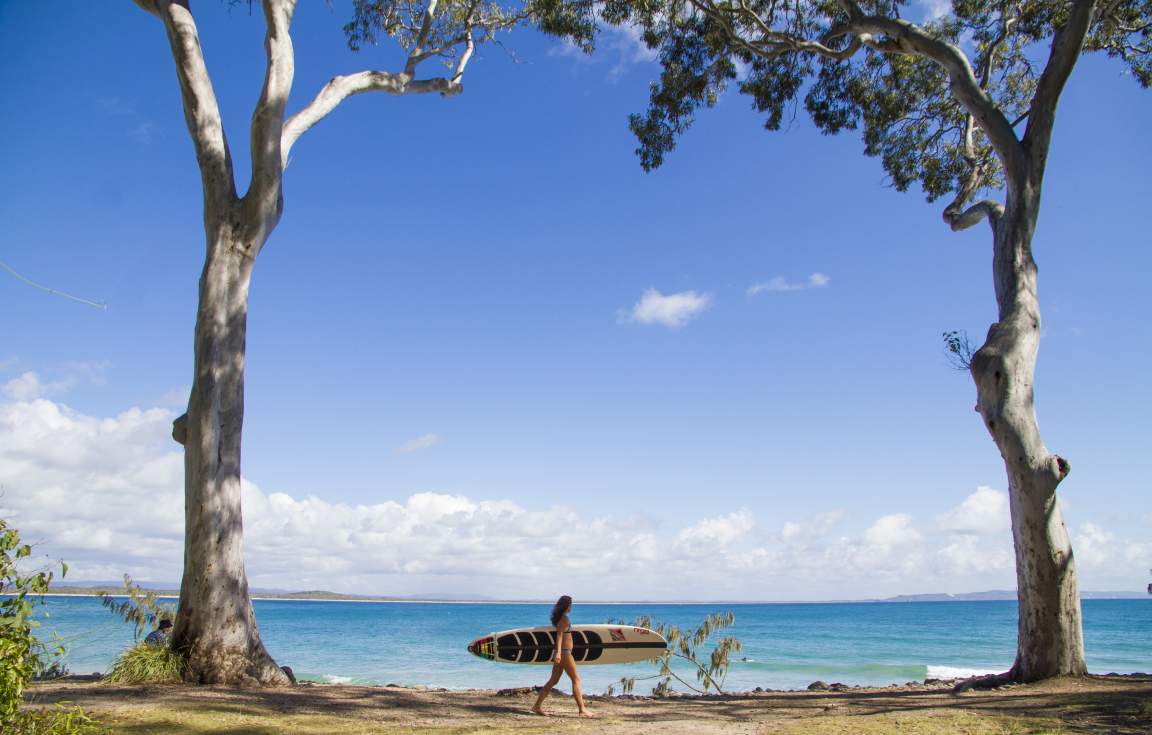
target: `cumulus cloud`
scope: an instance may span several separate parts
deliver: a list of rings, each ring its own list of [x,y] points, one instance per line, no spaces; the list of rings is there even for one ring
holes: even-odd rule
[[[397,447],[395,451],[402,454],[413,453],[439,444],[442,440],[440,436],[434,433],[428,433],[408,441]]]
[[[986,486],[981,486],[957,507],[937,517],[937,523],[942,530],[959,533],[988,534],[1009,530],[1010,526],[1008,499],[1006,493]]]
[[[777,276],[765,282],[754,284],[747,289],[747,295],[753,296],[765,291],[774,292],[785,292],[805,290],[812,288],[819,288],[826,287],[830,282],[830,278],[823,273],[815,272],[810,275],[806,281],[798,282],[791,282],[782,276]]]
[[[819,514],[809,519],[798,521],[785,521],[780,533],[780,539],[784,542],[790,544],[802,544],[818,541],[826,536],[844,517],[844,511],[840,509]]]
[[[1082,565],[1093,566],[1102,566],[1112,561],[1115,553],[1114,543],[1115,539],[1114,535],[1096,524],[1088,522],[1081,525],[1078,533],[1074,534],[1073,541],[1076,558]]]
[[[581,64],[594,65],[608,60],[613,64],[608,72],[608,79],[614,82],[635,65],[654,62],[658,57],[658,51],[649,48],[644,42],[641,28],[631,24],[620,25],[600,24],[600,37],[595,54],[587,54],[569,39],[564,39],[548,51],[548,55],[569,58]]]
[[[28,371],[13,379],[6,382],[0,392],[4,397],[16,400],[31,400],[44,396],[55,395],[65,392],[76,384],[75,379],[69,378],[57,381],[42,381],[37,373]]]
[[[748,533],[755,526],[752,514],[745,509],[723,516],[704,519],[693,525],[683,529],[678,535],[679,542],[691,548],[704,549],[728,546]]]
[[[637,64],[655,62],[658,58],[658,50],[648,48],[642,37],[642,31],[637,25],[627,24],[620,26],[609,26],[605,28],[605,42],[601,44],[603,48],[616,55],[616,61],[609,73],[609,79],[614,81],[624,74],[628,69]]]
[[[876,520],[864,533],[865,540],[871,545],[886,549],[919,543],[924,537],[912,526],[912,517],[906,514],[893,514],[884,516]]]
[[[660,324],[672,329],[677,329],[683,326],[690,320],[709,308],[712,302],[711,295],[690,290],[666,295],[653,288],[648,288],[632,309],[621,313],[621,321],[638,323],[647,325]]]
[[[503,499],[478,499],[459,492],[420,492],[371,502],[343,503],[308,494],[271,491],[247,480],[242,483],[246,559],[251,583],[258,588],[313,589],[384,594],[427,590],[472,592],[496,596],[540,597],[540,590],[562,581],[566,591],[588,598],[684,598],[781,599],[866,597],[903,592],[1010,588],[1014,581],[1011,535],[1002,527],[1003,493],[983,486],[925,524],[905,512],[860,519],[837,510],[794,519],[761,517],[747,509],[714,512],[668,525],[650,516],[623,516],[559,504],[530,507]],[[178,581],[182,564],[183,504],[182,456],[169,437],[173,410],[135,407],[107,417],[89,416],[45,397],[0,400],[0,512],[44,553],[69,561],[71,580],[115,579],[126,572],[141,580]],[[1152,544],[1125,540],[1097,524],[1084,524],[1075,536],[1077,558],[1089,573],[1141,575],[1147,568]]]

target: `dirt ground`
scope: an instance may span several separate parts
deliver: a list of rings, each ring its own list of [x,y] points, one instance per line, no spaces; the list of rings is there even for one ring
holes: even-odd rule
[[[793,733],[836,735],[879,733],[927,734],[1078,733],[1152,734],[1152,675],[1068,679],[955,694],[947,688],[852,689],[840,692],[769,692],[728,696],[651,698],[591,697],[588,705],[598,717],[593,720],[578,719],[571,697],[555,696],[545,705],[551,716],[542,718],[528,712],[534,696],[525,690],[500,693],[491,690],[447,691],[335,685],[302,685],[286,689],[252,690],[174,686],[123,687],[72,679],[36,684],[26,694],[30,706],[50,706],[64,701],[83,707],[113,733],[183,735],[233,733],[246,735],[356,733],[590,733],[679,735]]]

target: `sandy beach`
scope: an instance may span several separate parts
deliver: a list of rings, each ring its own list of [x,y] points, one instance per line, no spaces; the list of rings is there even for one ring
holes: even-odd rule
[[[31,706],[51,706],[62,701],[81,706],[114,733],[193,735],[201,733],[244,733],[248,735],[347,733],[551,733],[560,732],[679,735],[789,733],[845,734],[852,733],[1108,733],[1143,735],[1152,731],[1152,675],[1132,675],[1050,680],[1039,684],[957,693],[944,684],[837,691],[764,692],[727,696],[651,698],[647,697],[592,697],[588,705],[599,716],[594,720],[579,719],[569,696],[552,697],[547,704],[550,716],[543,719],[528,712],[534,697],[529,689],[452,691],[333,685],[302,685],[284,689],[254,690],[173,686],[121,687],[77,677],[37,684],[26,693]]]

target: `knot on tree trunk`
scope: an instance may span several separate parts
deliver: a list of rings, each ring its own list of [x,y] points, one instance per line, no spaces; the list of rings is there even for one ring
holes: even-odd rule
[[[1064,458],[1058,455],[1053,455],[1054,462],[1057,476],[1059,480],[1063,480],[1070,472],[1070,463]]]
[[[179,444],[183,446],[186,444],[187,436],[187,423],[188,417],[186,412],[173,421],[172,438]]]

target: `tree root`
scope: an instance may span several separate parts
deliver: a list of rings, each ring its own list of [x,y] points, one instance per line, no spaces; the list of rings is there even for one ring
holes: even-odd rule
[[[981,691],[990,690],[1011,684],[1020,683],[1014,668],[1008,672],[972,677],[964,680],[955,685],[951,691],[955,695],[970,690]]]

